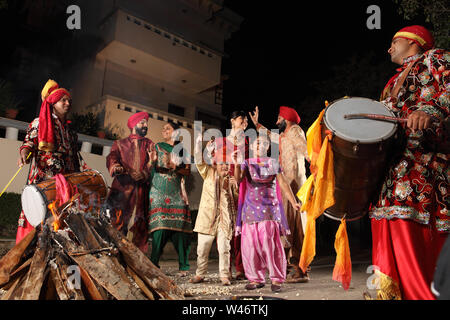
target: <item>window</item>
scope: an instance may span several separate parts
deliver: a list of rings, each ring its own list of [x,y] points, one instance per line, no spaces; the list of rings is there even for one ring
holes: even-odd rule
[[[172,104],[169,103],[168,107],[168,111],[169,113],[177,115],[182,116],[184,117],[185,113],[185,108],[183,107]]]
[[[220,128],[222,124],[222,120],[221,119],[206,113],[202,112],[203,111],[198,111],[197,114],[197,120],[199,120],[207,124],[219,127]]]

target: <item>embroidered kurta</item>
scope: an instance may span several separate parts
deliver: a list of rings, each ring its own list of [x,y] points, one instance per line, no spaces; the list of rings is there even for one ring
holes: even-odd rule
[[[276,181],[276,177],[281,171],[278,161],[272,158],[252,158],[245,160],[241,167],[242,171],[244,172],[245,192],[239,200],[237,223],[237,227],[241,228],[243,224],[250,224],[265,221],[274,221],[278,223],[280,230],[283,235],[289,234],[289,227],[287,223],[281,199],[281,193]]]
[[[450,175],[447,150],[442,147],[448,138],[444,133],[442,121],[449,116],[450,100],[450,53],[443,50],[435,49],[422,54],[408,58],[395,76],[388,82],[382,97],[382,102],[400,118],[405,118],[414,111],[419,110],[431,115],[434,120],[432,127],[426,130],[413,132],[405,127],[406,123],[401,125],[404,147],[393,163],[383,184],[378,203],[371,209],[370,216],[375,219],[410,219],[416,222],[427,225],[434,222],[438,230],[444,232],[450,232],[450,214],[448,210],[450,203],[449,189]],[[413,65],[400,89],[396,98],[389,95],[403,72],[410,62]]]
[[[62,123],[56,115],[52,114],[54,123],[55,137],[55,150],[51,152],[38,150],[38,140],[39,118],[34,119],[30,124],[23,143],[20,150],[25,148],[33,152],[35,160],[35,165],[29,179],[29,183],[38,183],[54,176],[59,173],[64,174],[76,172],[80,172],[80,162],[78,156],[78,148],[77,143],[78,137],[75,131],[71,129],[70,122]]]
[[[107,204],[111,211],[112,220],[112,224],[142,250],[145,251],[147,246],[148,232],[147,226],[148,220],[148,209],[149,203],[148,198],[150,170],[148,153],[153,147],[154,143],[149,139],[132,135],[127,138],[114,142],[110,153],[107,157],[107,167],[110,173],[114,178],[107,199]],[[136,182],[129,174],[133,172],[140,172],[144,175],[144,179]],[[118,175],[114,173],[115,167],[122,166],[126,172]]]
[[[307,152],[307,146],[305,134],[299,125],[294,124],[286,131],[280,134],[271,134],[271,140],[279,142],[279,159],[282,172],[294,195],[296,195],[306,180],[305,159],[308,157]],[[306,213],[299,213],[293,208],[285,194],[281,194],[286,217],[291,233],[286,237],[291,246],[288,253],[288,262],[294,265],[298,265],[303,244],[304,234],[304,229],[306,225]]]
[[[184,179],[182,175],[173,171],[167,171],[167,159],[170,158],[173,147],[166,143],[158,143],[156,147],[158,158],[156,166],[152,172],[151,183],[151,187],[149,195],[150,199],[150,209],[149,230],[150,234],[154,231],[163,229],[191,233],[192,231],[192,224],[191,215],[188,206],[188,200],[184,188]]]
[[[377,297],[381,299],[400,299],[429,300],[435,299],[430,289],[437,258],[450,229],[448,209],[449,202],[448,189],[449,181],[448,156],[444,143],[446,139],[441,121],[448,117],[450,103],[449,96],[449,53],[442,50],[432,50],[406,59],[399,71],[388,83],[382,95],[382,102],[400,118],[405,118],[414,111],[419,110],[433,116],[433,122],[431,128],[413,133],[405,124],[401,125],[398,135],[402,141],[397,147],[398,155],[392,155],[392,163],[383,184],[378,203],[370,209],[373,244],[373,265],[377,266],[380,288],[377,292]]]
[[[35,184],[51,178],[58,174],[66,174],[80,171],[80,160],[78,157],[78,148],[77,143],[78,137],[75,131],[71,129],[70,122],[62,123],[56,115],[52,114],[54,125],[55,148],[54,151],[44,151],[38,150],[38,144],[39,118],[34,119],[29,126],[23,143],[19,151],[26,149],[33,152],[34,162],[28,178],[28,184]],[[32,229],[22,210],[18,222],[18,228],[16,240],[19,241]]]
[[[229,176],[223,177],[219,176],[216,169],[205,163],[196,164],[199,173],[204,180],[202,192],[194,232],[215,236],[217,235],[217,231],[220,227],[228,240],[231,240],[234,233],[236,219],[238,192],[236,186],[229,182]]]

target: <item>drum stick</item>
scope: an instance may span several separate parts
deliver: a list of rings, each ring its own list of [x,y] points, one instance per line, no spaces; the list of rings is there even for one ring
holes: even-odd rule
[[[1,193],[0,196],[1,197],[5,191],[9,186],[21,170],[24,167],[22,166],[21,166],[14,175],[8,183],[4,188]],[[30,152],[27,157],[26,160],[28,160],[28,159],[32,153],[33,152]]]
[[[344,115],[344,118],[348,120],[353,119],[366,119],[377,120],[386,121],[403,122],[407,122],[407,119],[394,117],[393,116],[389,116],[378,114],[366,114],[362,113],[360,114],[350,114]]]

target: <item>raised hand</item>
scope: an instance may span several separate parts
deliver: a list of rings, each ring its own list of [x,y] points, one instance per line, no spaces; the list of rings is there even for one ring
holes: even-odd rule
[[[255,126],[259,125],[258,124],[259,113],[259,109],[257,105],[253,113],[249,112],[249,114],[250,118]]]

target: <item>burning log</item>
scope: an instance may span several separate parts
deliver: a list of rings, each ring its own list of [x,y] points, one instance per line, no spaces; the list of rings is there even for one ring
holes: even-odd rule
[[[168,277],[152,264],[146,255],[111,225],[108,219],[96,213],[85,213],[71,205],[77,201],[76,197],[58,208],[54,204],[49,206],[49,215],[44,222],[29,234],[0,260],[0,288],[7,291],[2,300],[24,299],[29,300],[45,299],[76,300],[90,299],[99,300],[133,300],[184,299],[184,292]]]

